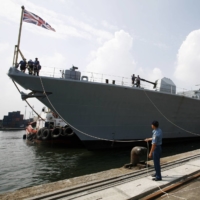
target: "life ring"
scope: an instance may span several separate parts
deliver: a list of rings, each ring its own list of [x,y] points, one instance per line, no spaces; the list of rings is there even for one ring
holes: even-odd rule
[[[69,127],[65,127],[67,128],[64,128],[62,134],[60,135],[70,137],[74,135],[74,134],[73,130]]]
[[[49,139],[50,135],[50,131],[51,133],[50,129],[45,129],[42,133],[42,138],[41,136],[42,140],[46,140]]]
[[[62,128],[58,127],[55,127],[51,133],[52,138],[58,138],[62,133]]]
[[[37,139],[41,139],[42,138],[42,134],[45,129],[47,128],[44,127],[40,129],[39,129],[37,133]]]

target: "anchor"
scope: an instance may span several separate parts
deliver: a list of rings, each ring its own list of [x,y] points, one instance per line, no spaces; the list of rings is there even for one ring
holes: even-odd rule
[[[46,92],[46,94],[45,96],[44,92],[42,91],[33,91],[27,94],[23,92],[19,92],[21,93],[21,96],[22,100],[26,100],[26,99],[35,97],[36,98],[46,98],[46,95],[50,95],[51,94],[53,93],[49,92]]]

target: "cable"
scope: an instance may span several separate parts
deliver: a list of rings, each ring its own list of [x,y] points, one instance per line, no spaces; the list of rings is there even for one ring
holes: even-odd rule
[[[187,199],[173,195],[174,194],[170,194],[162,190],[162,189],[156,181],[155,182],[158,188],[163,194],[167,195],[167,196],[169,200],[169,196],[172,196],[179,199],[187,200]],[[147,163],[146,161],[147,165],[147,176],[151,176],[149,173],[148,161],[149,149],[149,144],[147,140]]]
[[[54,110],[66,124],[67,124],[72,128],[82,134],[89,137],[99,140],[114,142],[119,142],[123,143],[136,142],[143,141],[144,143],[144,140],[131,140],[127,141],[115,140],[107,139],[94,136],[86,133],[78,129],[65,120],[56,109],[51,102],[45,91],[44,85],[43,84],[42,79],[39,75],[40,80],[43,90],[44,93],[48,101]]]
[[[97,137],[83,132],[78,129],[77,128],[73,126],[64,119],[56,109],[51,102],[46,93],[45,90],[41,77],[39,77],[40,79],[41,84],[43,89],[43,91],[47,99],[52,107],[60,117],[63,121],[75,130],[82,134],[87,136],[93,138],[100,140],[115,142],[132,142],[145,141],[143,140],[133,140],[127,141],[113,140]],[[145,89],[144,91],[146,95],[150,101],[163,117],[172,124],[182,130],[191,134],[192,134],[200,136],[200,134],[194,133],[190,131],[186,130],[175,124],[166,117],[156,106],[150,98],[146,93]],[[172,194],[169,194],[162,190],[156,181],[157,186],[161,192],[165,194],[169,199],[169,196],[172,196],[179,199],[183,199],[185,200],[185,198],[179,197]],[[149,174],[148,163],[149,145],[148,141],[147,144],[147,176],[151,176]],[[39,115],[39,114],[35,112],[35,111],[26,100],[27,103],[34,112],[43,120]],[[17,88],[19,92],[20,92],[18,87],[17,86],[14,81],[13,82]]]
[[[141,140],[125,141],[111,140],[103,138],[96,137],[92,135],[90,135],[81,131],[73,126],[64,119],[55,108],[48,97],[45,91],[44,85],[43,84],[41,76],[40,78],[39,76],[43,90],[44,93],[47,99],[52,107],[64,122],[70,126],[74,129],[78,131],[78,132],[83,134],[89,137],[94,138],[100,140],[116,142],[134,142],[143,141],[145,140]],[[150,101],[163,117],[172,124],[182,130],[191,134],[197,135],[199,136],[200,134],[197,134],[190,131],[188,131],[182,128],[175,124],[166,117],[156,106],[149,97],[146,93],[145,90],[144,91],[146,95]],[[167,197],[172,196],[179,199],[183,199],[186,200],[185,198],[179,197],[172,194],[167,193],[161,189],[157,182],[156,181],[157,186],[159,189],[163,194],[167,195]],[[148,162],[149,146],[149,145],[147,141],[147,176],[151,176],[149,175]]]
[[[197,135],[195,136],[200,136],[200,134],[196,133],[194,133],[183,128],[177,125],[167,118],[159,109],[153,102],[148,95],[144,89],[144,92],[147,97],[152,104],[163,117],[169,122],[173,125],[180,129],[181,130],[186,132],[190,134]]]

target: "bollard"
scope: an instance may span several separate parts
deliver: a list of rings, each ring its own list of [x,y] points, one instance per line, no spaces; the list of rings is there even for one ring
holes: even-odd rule
[[[147,152],[147,148],[138,146],[134,147],[131,151],[130,159],[130,163],[129,164],[125,164],[124,166],[125,168],[129,168],[133,166],[136,166],[140,161],[140,157],[141,155],[145,155]]]

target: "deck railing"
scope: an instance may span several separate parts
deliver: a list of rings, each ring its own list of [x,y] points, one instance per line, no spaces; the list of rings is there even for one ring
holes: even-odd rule
[[[117,76],[105,74],[90,72],[82,71],[81,74],[81,76],[87,76],[89,82],[104,83],[108,82],[108,84],[112,84],[130,87],[135,87],[137,86],[132,84],[131,76],[130,74],[130,78],[126,77]],[[61,68],[42,67],[42,69],[40,72],[40,76],[54,77],[57,78],[65,78],[66,76],[64,72],[65,72],[65,70]],[[176,94],[179,95],[197,99],[200,99],[200,91],[193,95],[189,93],[187,89],[179,87],[176,86]],[[154,89],[153,89],[153,85],[145,82],[141,81],[140,88],[146,89],[149,90],[156,90]],[[173,94],[174,92],[172,86],[170,90],[169,86],[164,87],[162,87],[162,92],[165,92]],[[28,70],[25,72],[28,73]]]

